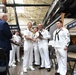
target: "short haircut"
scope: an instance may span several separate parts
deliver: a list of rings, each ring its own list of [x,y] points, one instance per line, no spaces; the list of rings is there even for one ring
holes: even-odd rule
[[[58,20],[57,22],[59,22],[63,24],[62,20]]]
[[[5,13],[0,13],[0,19],[4,18],[3,17],[3,16],[7,16],[7,14]]]
[[[33,27],[36,28],[38,31],[38,27]]]
[[[31,24],[32,26],[32,22],[28,22],[27,25]]]
[[[38,24],[38,26],[41,25],[43,26],[42,22],[41,24]]]

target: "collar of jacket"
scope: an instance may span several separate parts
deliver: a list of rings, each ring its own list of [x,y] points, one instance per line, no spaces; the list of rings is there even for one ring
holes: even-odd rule
[[[30,31],[27,27],[27,30],[32,32],[31,28]]]
[[[38,31],[43,32],[44,32],[44,29]]]

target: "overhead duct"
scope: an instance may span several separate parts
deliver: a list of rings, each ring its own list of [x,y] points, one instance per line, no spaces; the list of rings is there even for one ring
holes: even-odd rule
[[[64,12],[66,13],[69,12],[71,11],[69,10],[71,5],[75,2],[73,1],[76,1],[76,0],[59,0],[59,6],[60,8],[59,13]]]
[[[76,14],[76,0],[74,0],[74,1],[69,8],[69,12],[72,14]]]

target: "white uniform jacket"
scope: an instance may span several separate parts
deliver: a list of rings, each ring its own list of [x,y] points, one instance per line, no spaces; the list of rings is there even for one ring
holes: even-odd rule
[[[24,50],[26,50],[26,46],[28,49],[29,46],[33,44],[33,42],[32,41],[25,38],[25,36],[30,36],[28,37],[33,38],[33,33],[29,30],[28,29],[24,31]]]
[[[38,44],[42,45],[47,43],[48,45],[48,39],[52,38],[51,37],[51,36],[47,30],[43,29],[44,30],[40,31],[37,32],[37,36],[39,36],[39,32],[41,32],[41,33],[43,37],[42,41],[41,39],[38,39]]]
[[[70,42],[70,38],[69,31],[65,28],[62,27],[61,29],[56,29],[53,34],[54,46],[55,47],[64,47],[68,46]]]
[[[21,43],[21,37],[19,35],[15,35],[13,36],[18,45]]]
[[[37,38],[35,42],[33,42],[33,46],[37,46],[38,44],[38,40]],[[37,31],[34,35],[33,33],[33,38],[36,38],[37,36]]]

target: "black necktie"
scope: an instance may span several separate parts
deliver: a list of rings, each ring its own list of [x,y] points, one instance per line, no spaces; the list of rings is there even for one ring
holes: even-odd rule
[[[56,40],[56,35],[59,41],[59,34],[58,34],[61,30],[61,28],[58,32],[57,30],[55,36],[55,42]]]

